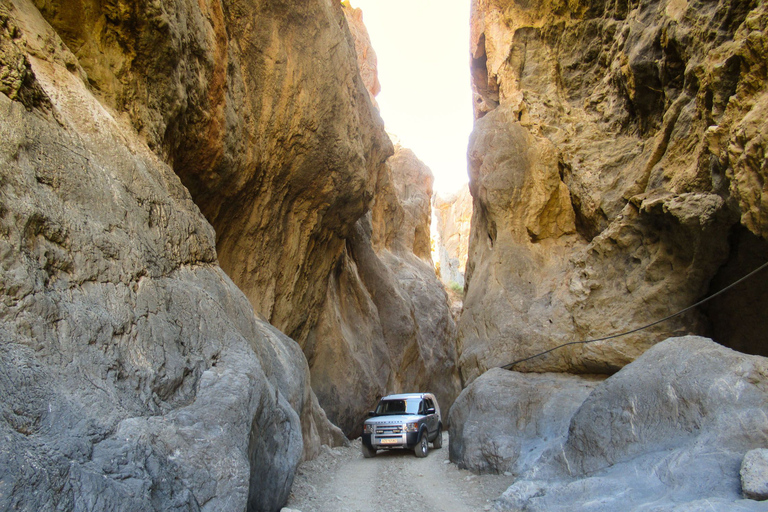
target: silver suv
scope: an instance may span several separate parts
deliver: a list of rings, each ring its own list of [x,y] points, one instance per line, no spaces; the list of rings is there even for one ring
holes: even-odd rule
[[[375,410],[369,413],[369,417],[364,423],[362,442],[362,452],[365,458],[373,457],[379,449],[413,449],[417,457],[426,457],[428,450],[428,443],[432,442],[435,449],[442,448],[442,426],[440,410],[436,398],[430,393],[393,394],[382,398]]]

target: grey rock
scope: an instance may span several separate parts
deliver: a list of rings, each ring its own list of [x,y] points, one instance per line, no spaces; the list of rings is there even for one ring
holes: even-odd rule
[[[704,338],[689,336],[668,339],[647,352],[635,362],[613,376],[594,391],[573,417],[565,452],[571,472],[575,474],[587,474],[630,459],[640,454],[685,449],[689,456],[700,453],[699,463],[692,467],[679,467],[678,472],[696,474],[698,469],[708,467],[705,461],[717,459],[730,480],[734,479],[743,454],[768,442],[768,419],[765,414],[764,406],[767,395],[763,382],[768,371],[768,358],[749,356],[733,351]],[[713,489],[723,485],[726,479],[716,474],[708,475]],[[717,455],[707,451],[717,446]]]
[[[768,500],[768,449],[762,448],[747,452],[742,462],[740,472],[742,490],[746,498],[754,500]]]
[[[328,422],[310,388],[308,364],[296,343],[256,317],[249,301],[217,264],[215,234],[172,169],[158,158],[129,124],[90,90],[74,57],[32,4],[23,0],[0,6],[3,25],[14,30],[0,30],[1,42],[26,52],[30,72],[20,86],[34,88],[30,94],[0,95],[0,457],[0,510],[53,510],[276,510],[286,501],[297,464],[325,443],[342,442],[342,433]]]
[[[601,380],[560,374],[522,374],[497,368],[488,371],[465,388],[454,403],[448,418],[450,425],[450,460],[463,468],[482,473],[510,473],[516,475],[524,474],[533,468],[541,465],[541,458],[561,451],[566,438],[571,417]]]
[[[523,511],[579,510],[584,511],[687,511],[710,510],[765,511],[765,503],[742,499],[742,485],[738,474],[745,454],[768,443],[768,419],[765,414],[765,404],[768,397],[764,384],[768,369],[768,358],[740,354],[704,338],[683,337],[670,339],[656,345],[635,361],[596,387],[572,417],[563,449],[552,457],[542,458],[495,503],[496,510]]]

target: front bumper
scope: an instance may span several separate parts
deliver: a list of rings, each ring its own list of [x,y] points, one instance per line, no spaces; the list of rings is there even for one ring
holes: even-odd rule
[[[419,441],[419,432],[399,433],[377,433],[372,434],[362,434],[362,441],[367,447],[378,450],[384,449],[401,448],[413,449]]]

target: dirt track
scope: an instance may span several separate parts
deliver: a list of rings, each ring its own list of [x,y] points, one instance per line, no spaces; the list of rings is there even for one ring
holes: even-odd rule
[[[328,449],[319,459],[301,464],[294,482],[291,496],[286,507],[304,512],[393,512],[404,511],[435,512],[476,512],[491,509],[491,501],[503,493],[513,480],[511,476],[484,475],[480,476],[459,469],[448,461],[448,435],[444,433],[443,448],[437,450],[430,448],[427,458],[419,459],[410,451],[397,450],[380,452],[372,459],[363,459],[359,438],[348,448]]]

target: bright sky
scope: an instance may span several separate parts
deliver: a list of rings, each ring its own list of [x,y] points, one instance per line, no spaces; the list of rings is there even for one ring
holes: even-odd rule
[[[382,89],[377,99],[387,130],[398,137],[402,145],[413,150],[419,158],[429,166],[435,177],[434,191],[443,194],[455,192],[467,181],[466,148],[473,121],[469,60],[469,20],[470,0],[349,0],[353,7],[362,9],[365,24],[378,59],[378,74]]]

